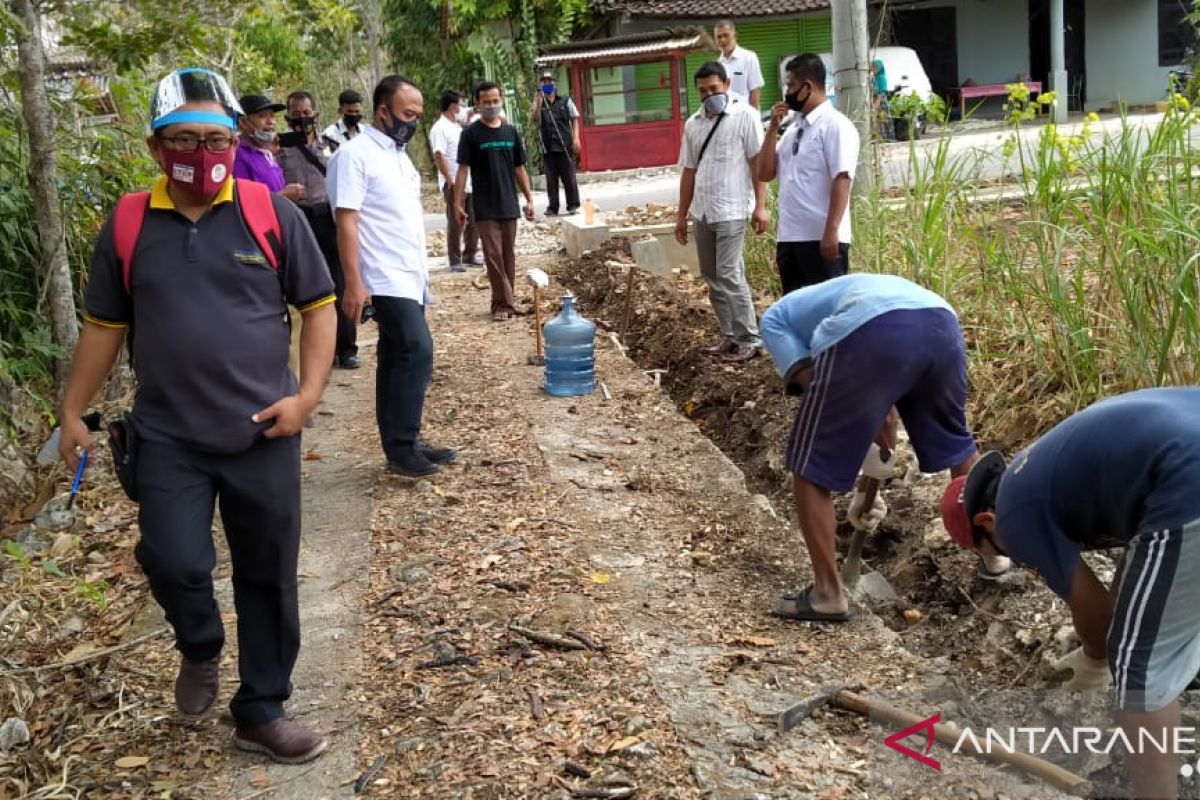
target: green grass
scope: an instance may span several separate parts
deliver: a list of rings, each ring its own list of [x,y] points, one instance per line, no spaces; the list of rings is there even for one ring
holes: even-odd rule
[[[896,197],[868,196],[855,198],[853,269],[903,275],[945,296],[958,311],[971,348],[972,407],[986,435],[1014,443],[1026,440],[1073,411],[1106,396],[1146,386],[1196,384],[1200,378],[1200,269],[1200,156],[1188,147],[1188,137],[1200,116],[1178,101],[1157,127],[1148,130],[1123,123],[1120,131],[1106,136],[1095,130],[1071,138],[1049,125],[1030,143],[1017,147],[1015,136],[1006,149],[1018,176],[1007,183],[1018,197],[1005,200],[986,199],[997,186],[974,180],[974,155],[951,156],[950,135],[933,144],[931,157],[911,160],[913,186]],[[756,290],[778,291],[772,251],[751,239],[747,246],[747,271]],[[1014,130],[1026,120],[1014,114]]]

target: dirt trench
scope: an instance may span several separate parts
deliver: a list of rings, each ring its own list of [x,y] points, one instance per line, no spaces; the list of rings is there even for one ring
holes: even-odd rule
[[[906,648],[917,655],[950,663],[954,668],[1003,687],[1039,686],[1054,679],[1046,659],[1062,650],[1070,621],[1065,609],[1041,583],[1020,570],[999,583],[978,580],[975,558],[951,545],[940,524],[938,505],[946,477],[919,474],[911,449],[902,445],[899,455],[903,477],[890,482],[882,491],[891,513],[865,545],[864,570],[876,569],[895,589],[900,599],[866,598],[885,624],[900,634]],[[627,272],[617,262],[630,260],[626,249],[620,245],[562,265],[554,276],[578,295],[580,308],[608,331],[624,332],[628,356],[650,374],[656,374],[679,409],[744,472],[750,490],[767,495],[782,518],[792,519],[791,478],[784,464],[784,448],[793,421],[795,400],[786,396],[769,356],[739,365],[724,365],[700,353],[700,348],[716,339],[717,333],[703,282],[685,272],[666,280],[637,269],[631,298],[626,294]],[[986,420],[975,419],[978,440],[986,441]],[[914,608],[921,614],[915,625],[902,612]],[[852,530],[843,520],[838,533],[843,540]],[[1100,566],[1111,574],[1111,564],[1101,557]],[[839,519],[844,511],[845,497],[839,499]],[[770,303],[759,300],[760,313]]]

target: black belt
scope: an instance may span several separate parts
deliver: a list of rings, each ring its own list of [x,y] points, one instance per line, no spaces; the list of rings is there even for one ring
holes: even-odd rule
[[[305,215],[311,217],[332,216],[330,203],[323,203],[315,205],[305,205],[299,206]]]

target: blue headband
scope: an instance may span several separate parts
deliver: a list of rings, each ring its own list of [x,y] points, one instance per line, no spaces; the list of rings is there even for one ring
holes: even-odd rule
[[[175,111],[153,121],[151,125],[153,131],[169,125],[191,122],[211,124],[223,126],[236,131],[236,123],[232,116],[209,111]]]

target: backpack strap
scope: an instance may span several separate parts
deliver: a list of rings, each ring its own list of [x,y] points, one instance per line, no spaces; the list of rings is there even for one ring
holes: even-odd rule
[[[136,244],[142,228],[150,197],[149,191],[124,194],[118,201],[113,216],[113,234],[115,251],[122,270],[123,283],[126,293],[130,293],[131,279],[131,264]]]
[[[282,234],[269,189],[264,184],[240,178],[235,180],[236,188],[236,201],[245,223],[273,270],[279,273],[283,260],[283,249]]]

